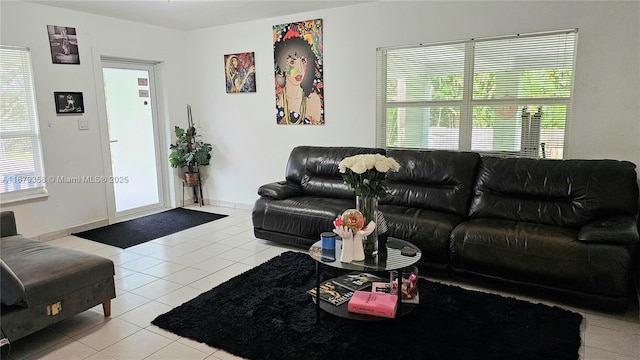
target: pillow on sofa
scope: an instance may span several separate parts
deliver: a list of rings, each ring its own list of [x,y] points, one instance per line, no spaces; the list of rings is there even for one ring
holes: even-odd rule
[[[1,303],[8,306],[17,305],[24,306],[28,305],[25,299],[25,290],[24,286],[20,280],[4,261],[0,260],[0,299]]]

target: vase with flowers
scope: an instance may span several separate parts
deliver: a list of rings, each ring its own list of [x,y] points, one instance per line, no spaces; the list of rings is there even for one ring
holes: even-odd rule
[[[377,217],[378,200],[385,197],[389,194],[389,190],[386,180],[387,173],[390,171],[398,172],[400,166],[396,160],[380,154],[360,154],[345,158],[340,162],[338,166],[344,182],[352,188],[356,196],[356,209],[362,213],[365,219],[364,223],[367,224],[372,221],[376,223]],[[375,254],[377,243],[377,231],[375,230],[370,234],[362,238],[365,258],[371,258]]]

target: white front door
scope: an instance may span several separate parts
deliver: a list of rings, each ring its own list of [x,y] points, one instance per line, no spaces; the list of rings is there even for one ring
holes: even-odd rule
[[[121,219],[137,213],[148,212],[165,207],[164,188],[160,163],[161,154],[159,141],[155,91],[154,87],[156,83],[153,65],[146,64],[102,61],[102,68],[109,138],[113,192],[115,207],[115,217]]]

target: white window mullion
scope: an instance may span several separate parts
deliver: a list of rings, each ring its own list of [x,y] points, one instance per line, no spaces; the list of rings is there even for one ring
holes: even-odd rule
[[[473,125],[472,121],[473,109],[472,105],[473,91],[474,58],[474,43],[473,41],[466,44],[465,49],[464,71],[463,104],[461,105],[460,126],[459,151],[471,151]]]
[[[376,125],[376,144],[386,143],[387,133],[386,125],[387,123],[386,119],[387,109],[387,100],[386,96],[387,92],[387,60],[386,51],[378,48],[377,55],[377,66],[380,71],[377,71],[376,84],[377,111],[376,118],[377,118]]]

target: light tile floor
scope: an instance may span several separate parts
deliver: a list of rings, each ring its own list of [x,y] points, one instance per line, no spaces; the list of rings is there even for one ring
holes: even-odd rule
[[[115,262],[117,296],[112,302],[112,317],[104,318],[101,305],[13,343],[9,359],[24,359],[124,359],[195,359],[222,360],[239,358],[225,352],[171,333],[150,324],[151,320],[221,283],[286,251],[305,251],[257,239],[253,235],[250,211],[211,206],[195,207],[200,210],[228,214],[228,217],[124,250],[73,236],[53,240],[48,243],[80,250],[111,258]],[[612,359],[640,359],[640,328],[637,303],[626,314],[607,314],[541,301],[549,304],[561,306],[583,314],[581,359],[597,360]],[[477,290],[483,289],[463,284],[458,285]],[[521,296],[497,292],[502,294],[529,300]]]

